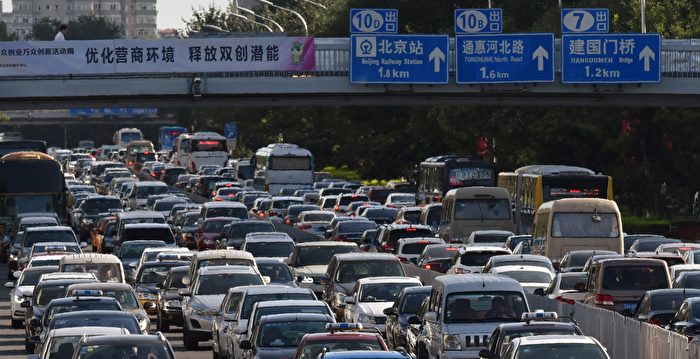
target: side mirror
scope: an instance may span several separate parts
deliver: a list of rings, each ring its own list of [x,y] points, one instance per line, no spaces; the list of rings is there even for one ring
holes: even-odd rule
[[[543,296],[545,295],[544,290],[543,288],[536,288],[533,293],[534,295]]]
[[[487,358],[487,359],[491,358],[495,358],[495,354],[491,352],[487,349],[482,349],[478,354],[480,358]]]
[[[191,277],[190,279],[189,275],[185,275],[187,276],[184,276],[181,280],[184,285],[190,285],[191,281]]]
[[[393,316],[397,315],[397,313],[396,308],[392,307],[390,307],[383,310],[383,313],[388,316]]]
[[[433,322],[437,321],[437,313],[435,312],[431,311],[424,314],[424,320],[429,322]]]
[[[350,296],[348,296],[344,298],[344,302],[346,305],[349,304],[355,304],[355,300],[354,297]]]
[[[418,316],[417,316],[413,315],[415,316],[410,316],[407,321],[408,321],[409,324],[416,325],[421,325],[422,323]]]
[[[244,340],[239,343],[239,348],[243,350],[250,350],[253,348],[252,343],[248,340]]]
[[[19,305],[23,308],[30,308],[31,304],[30,301],[24,301]]]
[[[553,261],[552,264],[553,268],[557,271],[560,271],[561,263],[558,261]]]
[[[262,276],[263,281],[264,285],[265,283],[266,285],[271,283],[271,277],[269,276]]]
[[[6,282],[5,285],[6,288],[10,289],[15,287],[15,283],[13,282]]]
[[[191,296],[191,292],[190,290],[186,288],[183,288],[178,290],[178,294],[181,296]]]
[[[575,283],[574,289],[579,292],[587,292],[586,283],[577,283],[576,285]]]

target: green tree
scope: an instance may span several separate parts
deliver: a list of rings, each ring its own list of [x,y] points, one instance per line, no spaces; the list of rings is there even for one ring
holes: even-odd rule
[[[32,27],[31,33],[27,36],[29,40],[44,41],[52,41],[59,30],[61,23],[59,20],[46,17],[34,23]]]
[[[7,26],[5,22],[0,22],[0,41],[17,41],[18,37],[16,33],[8,33],[8,31]]]
[[[117,39],[123,37],[122,29],[120,25],[115,24],[102,17],[90,16],[81,16],[74,20],[70,21],[68,24],[68,32],[66,36],[66,40],[88,40],[111,39]]]

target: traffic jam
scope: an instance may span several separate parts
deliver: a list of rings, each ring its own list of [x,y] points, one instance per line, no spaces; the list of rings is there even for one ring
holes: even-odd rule
[[[582,331],[576,319],[531,306],[534,297],[571,304],[579,303],[617,313],[694,338],[700,327],[700,245],[657,235],[625,233],[617,204],[613,200],[612,178],[582,167],[536,164],[505,172],[493,163],[455,155],[433,156],[418,164],[412,178],[376,185],[336,178],[330,173],[316,171],[312,152],[290,143],[272,143],[247,158],[231,158],[225,137],[215,132],[188,133],[183,127],[163,128],[158,150],[136,127],[117,130],[112,144],[97,146],[90,140],[75,148],[47,148],[44,141],[18,140],[0,142],[0,260],[7,265],[8,310],[2,310],[2,319],[22,335],[27,357],[44,359],[91,358],[167,359],[179,356],[171,342],[180,341],[185,350],[227,359],[410,358],[534,358],[607,359],[612,357],[598,339]]]

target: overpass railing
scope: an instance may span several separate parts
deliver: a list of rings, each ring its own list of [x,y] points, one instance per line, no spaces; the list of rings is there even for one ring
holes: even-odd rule
[[[690,345],[686,337],[657,326],[644,323],[618,313],[578,303],[571,305],[544,297],[528,294],[527,299],[531,308],[557,312],[560,317],[574,317],[584,334],[598,339],[607,350],[611,358],[620,359],[689,359],[700,358],[700,342],[694,341]],[[419,277],[425,285],[430,285],[440,273],[428,271],[411,264],[403,264],[407,275]]]

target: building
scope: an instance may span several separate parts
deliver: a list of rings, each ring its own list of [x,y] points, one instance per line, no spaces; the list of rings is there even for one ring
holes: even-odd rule
[[[158,37],[156,23],[157,17],[156,0],[13,0],[13,13],[4,13],[2,19],[7,24],[9,32],[16,32],[21,39],[30,34],[33,23],[45,17],[57,19],[64,24],[81,16],[98,16],[103,17],[112,22],[120,25],[123,30],[123,36],[130,39],[135,38],[145,39]]]

